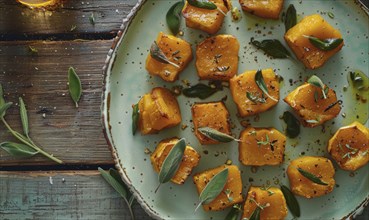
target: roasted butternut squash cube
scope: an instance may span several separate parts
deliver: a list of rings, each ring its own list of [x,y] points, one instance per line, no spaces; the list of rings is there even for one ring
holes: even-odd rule
[[[248,192],[246,200],[244,206],[242,219],[250,219],[250,218],[258,205],[264,207],[260,213],[260,219],[267,220],[267,219],[274,220],[284,220],[288,213],[287,208],[286,201],[282,192],[279,188],[273,187],[257,187],[251,186]]]
[[[180,165],[175,175],[171,180],[174,184],[183,184],[188,177],[191,173],[193,169],[197,166],[201,157],[191,146],[186,146],[182,160]],[[164,161],[173,147],[179,140],[178,138],[170,138],[161,141],[157,146],[155,150],[150,157],[153,167],[156,172],[160,172],[160,170]]]
[[[250,13],[260,17],[274,19],[279,19],[279,15],[283,7],[283,4],[284,0],[261,0],[263,1],[257,0],[239,0],[239,2],[243,10]]]
[[[198,193],[201,194],[201,193],[211,179],[213,177],[220,172],[226,168],[228,168],[228,175],[227,182],[224,187],[222,192],[212,201],[207,204],[202,204],[204,211],[215,211],[222,210],[235,204],[239,203],[243,201],[242,192],[242,182],[241,175],[240,171],[237,166],[233,165],[223,165],[194,175],[193,180],[196,185]]]
[[[186,1],[182,11],[182,14],[185,19],[187,27],[201,30],[206,32],[210,34],[214,34],[219,31],[222,25],[225,15],[230,9],[230,0],[208,0],[213,3],[217,6],[217,9],[210,10],[210,9],[199,8],[191,5]]]
[[[296,113],[301,117],[302,121],[302,125],[306,127],[315,127],[320,125],[327,121],[336,117],[339,113],[341,109],[340,103],[337,100],[336,94],[334,90],[326,86],[326,99],[324,99],[322,89],[309,83],[305,83],[294,90],[285,97],[284,101],[291,106]]]
[[[204,80],[218,80],[227,81],[231,78],[237,73],[238,67],[238,54],[240,46],[238,40],[234,36],[230,35],[219,35],[217,36],[211,37],[205,40],[198,45],[196,51],[196,64],[197,72],[200,78]]]
[[[146,60],[146,69],[149,73],[149,74],[158,76],[164,80],[169,82],[173,82],[178,79],[179,75],[185,68],[193,58],[191,47],[191,45],[186,41],[171,35],[167,35],[161,32],[157,36],[156,42],[158,46],[168,59],[170,61],[176,65],[168,63],[164,63],[153,58],[151,54],[149,53]]]
[[[167,89],[159,87],[155,87],[157,88],[152,89],[151,93],[145,94],[140,100],[138,104],[139,110],[139,127],[142,134],[149,134],[158,133],[160,130],[178,125],[181,121],[181,115],[178,103],[174,95]]]
[[[286,141],[286,137],[282,133],[277,130],[273,128],[255,128],[249,127],[242,131],[240,136],[239,149],[239,159],[242,164],[247,165],[257,166],[270,165],[277,165],[282,163],[284,158],[284,153]]]
[[[231,135],[230,122],[229,113],[226,107],[223,102],[211,102],[209,103],[197,103],[192,106],[192,115],[194,126],[195,134],[201,144],[205,145],[210,144],[218,144],[219,142],[211,139],[205,136],[198,131],[198,128],[209,127],[218,131],[226,134]]]
[[[313,15],[307,16],[298,23],[293,27],[287,31],[284,37],[289,46],[293,51],[297,58],[304,64],[306,68],[315,69],[320,67],[331,57],[339,51],[343,47],[344,43],[342,42],[339,46],[334,49],[328,51],[324,51],[318,48],[311,44],[309,40],[306,36],[312,36],[318,38],[322,40],[334,38],[343,38],[340,32],[334,28],[327,22],[318,13]]]
[[[323,157],[313,156],[306,156],[295,159],[291,162],[287,169],[287,174],[289,179],[291,191],[295,194],[308,198],[318,197],[329,193],[333,190],[335,183],[334,177],[335,171],[332,162],[328,159]],[[298,168],[308,172],[318,178],[327,185],[322,185],[314,182],[301,174]]]
[[[245,72],[232,78],[230,81],[230,88],[233,99],[237,106],[239,115],[243,117],[254,115],[259,113],[264,112],[271,108],[277,104],[279,99],[279,83],[278,78],[272,69],[262,69],[262,75],[267,86],[268,92],[275,100],[272,99],[264,95],[262,91],[258,86],[255,81],[255,76],[257,71],[254,70]],[[248,93],[254,98],[253,100],[249,99],[247,95]]]
[[[368,163],[369,159],[369,129],[360,123],[356,121],[351,124],[347,126],[340,128],[329,141],[328,146],[328,151],[340,167],[345,170],[354,171],[360,168]]]

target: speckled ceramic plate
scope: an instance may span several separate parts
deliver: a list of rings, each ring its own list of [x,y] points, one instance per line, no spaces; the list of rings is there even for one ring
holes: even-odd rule
[[[182,124],[189,125],[184,131],[179,126],[163,131],[159,134],[143,136],[139,134],[131,135],[131,105],[138,102],[141,96],[157,86],[171,88],[175,85],[181,85],[184,78],[193,85],[199,82],[193,62],[181,73],[179,80],[174,83],[167,83],[156,77],[150,77],[144,66],[149,48],[160,30],[169,34],[165,20],[165,13],[176,1],[163,0],[151,1],[140,1],[124,21],[120,32],[113,45],[104,68],[105,80],[103,96],[102,113],[105,134],[112,151],[114,159],[123,179],[129,186],[144,209],[153,217],[159,219],[224,219],[228,209],[220,212],[205,212],[200,209],[194,214],[194,208],[199,198],[191,177],[181,186],[170,183],[164,184],[157,193],[153,193],[158,184],[157,175],[153,170],[148,155],[144,153],[145,147],[153,151],[160,140],[175,136],[184,137],[202,156],[199,166],[195,169],[194,173],[223,164],[229,158],[242,170],[243,188],[245,195],[250,185],[261,185],[266,184],[277,185],[281,183],[289,185],[284,171],[291,160],[303,154],[307,155],[328,156],[326,148],[328,140],[337,129],[354,121],[357,111],[362,112],[359,120],[365,123],[367,127],[368,106],[358,105],[350,92],[344,92],[343,88],[347,83],[346,77],[350,70],[359,69],[368,74],[369,34],[369,21],[367,13],[355,2],[351,0],[323,1],[299,1],[285,0],[285,10],[290,3],[294,4],[300,18],[309,14],[319,13],[332,25],[340,30],[345,41],[345,47],[322,67],[316,70],[307,70],[300,64],[287,59],[271,59],[249,44],[251,36],[257,39],[277,38],[283,42],[284,26],[281,21],[266,20],[244,13],[240,22],[232,23],[230,13],[226,18],[222,28],[218,33],[226,33],[235,35],[241,43],[239,69],[239,74],[246,70],[270,68],[275,69],[276,73],[284,77],[285,81],[280,92],[282,98],[299,85],[312,74],[316,74],[331,87],[335,89],[339,99],[343,100],[343,107],[341,113],[345,113],[347,117],[339,116],[321,126],[314,128],[303,128],[297,139],[287,141],[284,164],[277,166],[262,166],[253,173],[251,167],[239,164],[237,143],[201,146],[192,131],[191,114],[190,108],[192,104],[201,100],[182,96],[178,97],[182,114]],[[355,172],[349,172],[338,169],[335,176],[337,184],[333,192],[323,197],[312,199],[298,198],[302,211],[302,219],[339,219],[354,215],[368,202],[369,188],[369,164]],[[291,108],[281,100],[278,105],[270,111],[260,114],[258,120],[254,117],[247,118],[254,127],[274,127],[282,132],[285,125],[278,117]],[[240,119],[236,117],[236,107],[227,88],[204,101],[217,101],[227,96],[225,103],[230,112],[232,123],[236,126],[231,130],[237,137],[242,129]],[[192,49],[208,35],[203,32],[186,28],[182,19],[183,38],[192,44]],[[330,18],[327,12],[332,12],[336,17]],[[234,6],[239,6],[239,2],[233,1]]]

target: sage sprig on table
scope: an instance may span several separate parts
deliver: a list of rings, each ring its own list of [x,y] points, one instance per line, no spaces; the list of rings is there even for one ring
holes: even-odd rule
[[[296,25],[297,21],[296,9],[295,8],[293,4],[290,4],[288,7],[287,11],[286,11],[284,23],[285,25],[285,32],[286,32],[291,28]]]
[[[134,201],[134,197],[125,184],[122,180],[117,170],[111,168],[108,172],[99,167],[98,170],[104,179],[119,193],[124,200],[126,204],[128,207],[131,217],[132,220],[134,220],[135,219],[132,207]]]
[[[261,70],[258,70],[255,75],[255,79],[254,77],[255,82],[260,89],[262,90],[263,94],[264,94],[271,99],[276,102],[278,102],[278,100],[273,97],[268,93],[268,89],[263,77],[262,72]]]
[[[182,90],[183,94],[188,97],[196,97],[201,99],[205,99],[209,97],[221,89],[211,87],[201,83],[199,83],[194,86],[189,87]]]
[[[136,104],[132,106],[133,110],[132,111],[132,133],[134,136],[138,128],[139,120],[139,109],[138,104]]]
[[[21,143],[10,142],[6,142],[0,143],[0,148],[4,150],[13,156],[26,157],[31,157],[38,154],[41,154],[50,159],[58,163],[63,163],[61,160],[51,155],[44,151],[38,146],[37,146],[29,136],[29,128],[27,111],[26,106],[22,98],[19,98],[20,114],[23,130],[23,134],[20,133],[12,129],[5,119],[6,111],[12,106],[13,102],[6,102],[3,96],[3,91],[1,83],[0,86],[0,119],[5,126],[11,134],[21,142]]]
[[[343,39],[341,38],[336,38],[320,39],[316,37],[310,36],[308,36],[304,35],[304,37],[308,38],[310,43],[316,47],[317,48],[324,51],[329,51],[334,49],[338,47],[343,41]]]
[[[233,141],[240,141],[240,140],[233,137],[227,134],[221,132],[215,129],[208,127],[201,127],[197,129],[200,133],[209,138],[213,140],[218,141],[224,143],[230,142]]]
[[[325,90],[325,86],[321,79],[317,76],[316,75],[312,75],[307,81],[308,83],[317,87],[321,88],[324,100],[325,99],[327,99],[327,95],[329,90]]]
[[[294,195],[287,186],[281,185],[280,188],[283,194],[287,204],[288,208],[291,212],[294,217],[300,217],[301,213],[300,211],[300,207],[298,202]]]
[[[179,31],[181,20],[181,12],[184,5],[184,2],[182,1],[175,3],[168,11],[166,15],[166,21],[169,28],[174,35],[178,35],[177,34]]]
[[[75,103],[77,109],[78,107],[78,103],[81,97],[82,93],[82,87],[80,79],[75,70],[73,67],[70,67],[68,71],[68,78],[69,92],[72,99]]]
[[[210,203],[212,201],[223,191],[223,189],[227,182],[228,176],[228,172],[229,174],[228,168],[225,168],[210,179],[210,180],[200,194],[199,199],[199,203],[195,209],[195,212],[201,205]]]
[[[176,67],[177,68],[179,68],[179,65],[170,61],[163,52],[158,45],[156,41],[154,41],[151,46],[150,49],[150,56],[154,59],[162,63],[166,64],[170,64]]]
[[[274,58],[290,58],[291,56],[290,52],[286,49],[280,41],[275,39],[268,39],[260,41],[255,40],[252,37],[250,43],[259,49],[263,50],[266,54]]]
[[[156,188],[155,192],[155,194],[163,182],[164,183],[165,183],[171,180],[172,178],[176,173],[181,163],[184,153],[186,146],[185,140],[186,139],[182,138],[174,145],[168,154],[163,163],[160,170],[158,177],[160,183],[158,187]]]
[[[291,113],[289,111],[285,111],[283,114],[282,118],[286,124],[287,126],[286,130],[285,131],[286,135],[291,138],[294,138],[298,136],[300,132],[300,123],[298,119]]]
[[[311,181],[317,184],[322,185],[328,185],[327,183],[323,182],[320,178],[313,174],[301,168],[297,168],[297,169],[301,175],[302,175]]]

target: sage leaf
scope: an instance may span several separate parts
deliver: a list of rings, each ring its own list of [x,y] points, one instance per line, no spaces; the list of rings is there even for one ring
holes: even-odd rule
[[[68,72],[69,92],[72,99],[75,103],[75,104],[78,109],[78,103],[82,94],[82,87],[81,82],[79,77],[75,71],[73,67],[70,67],[68,71]]]
[[[283,114],[282,118],[287,125],[286,131],[285,131],[287,136],[290,138],[294,138],[298,136],[300,132],[300,123],[298,119],[291,113],[289,111],[285,111]]]
[[[236,204],[236,206],[235,204],[225,218],[225,220],[238,220],[239,218],[239,216],[241,212],[241,206],[238,204]]]
[[[29,125],[27,111],[25,104],[22,98],[20,97],[19,98],[20,115],[24,134],[25,135],[28,137],[29,133]]]
[[[300,173],[302,175],[311,181],[317,184],[322,185],[328,185],[328,184],[324,182],[318,177],[311,173],[307,171],[302,169],[303,168],[297,168],[297,169]]]
[[[13,156],[24,157],[31,157],[39,153],[38,152],[38,151],[26,145],[12,142],[2,142],[4,143],[0,143],[0,147],[11,155]]]
[[[166,21],[169,28],[174,35],[178,35],[177,34],[179,31],[181,20],[181,12],[184,5],[183,1],[182,1],[175,3],[169,10],[166,15]]]
[[[0,108],[6,103],[4,98],[3,87],[2,89],[2,84],[0,84]]]
[[[217,92],[218,90],[217,88],[213,88],[209,86],[205,85],[201,83],[199,83],[194,86],[189,87],[182,90],[183,94],[188,97],[196,97],[201,99],[205,99],[209,97],[213,94]]]
[[[251,44],[255,46],[259,49],[263,50],[266,54],[274,58],[287,58],[291,57],[291,55],[289,51],[285,48],[279,40],[274,39],[270,39],[264,40],[260,42],[251,38]]]
[[[151,46],[150,49],[150,56],[154,59],[162,63],[166,64],[170,64],[178,68],[180,67],[175,63],[171,62],[165,55],[158,45],[156,41],[154,41]]]
[[[329,12],[327,13],[330,18],[333,19],[334,19],[335,15],[331,12]]]
[[[246,92],[246,97],[251,101],[256,104],[259,103],[266,103],[266,99],[262,96],[263,97],[259,97],[253,94],[254,93]]]
[[[260,220],[260,217],[261,207],[257,206],[250,217],[249,220]]]
[[[221,132],[212,128],[208,127],[201,127],[197,129],[200,133],[209,138],[213,140],[218,141],[224,143],[230,142],[233,141],[240,141],[227,134]]]
[[[255,79],[254,77],[255,82],[260,89],[262,90],[263,94],[264,94],[274,101],[277,102],[278,102],[278,100],[269,95],[267,86],[265,82],[263,77],[262,72],[261,70],[258,70],[255,75]]]
[[[317,76],[316,75],[312,75],[307,81],[308,83],[317,87],[321,88],[324,100],[325,99],[327,99],[327,94],[329,90],[327,91],[323,90],[325,89],[325,86],[321,79]]]
[[[38,50],[35,48],[31,46],[28,46],[29,52],[32,54],[38,54]]]
[[[192,6],[199,8],[211,10],[217,9],[217,6],[212,2],[205,0],[187,0],[188,3]]]
[[[228,176],[228,168],[225,168],[214,176],[210,180],[200,194],[199,199],[199,203],[195,210],[196,213],[196,211],[201,205],[210,203],[212,201],[222,192],[227,182]]]
[[[6,103],[1,106],[0,107],[0,119],[4,117],[6,113],[7,110],[11,107],[13,103],[12,102],[8,102]]]
[[[89,18],[90,23],[93,25],[95,25],[95,20],[94,13],[91,13],[90,17]]]
[[[343,41],[343,39],[341,38],[336,38],[320,39],[312,36],[308,36],[304,35],[304,37],[308,38],[310,43],[316,47],[317,48],[324,51],[329,51],[334,49],[338,47]]]
[[[184,153],[186,146],[185,139],[182,138],[174,145],[163,162],[159,174],[159,180],[160,184],[155,191],[156,193],[159,188],[161,184],[170,181],[177,171],[181,163]]]
[[[348,76],[349,82],[349,83],[353,85],[354,88],[360,91],[365,91],[369,90],[369,79],[363,72],[359,70],[354,70],[356,71],[350,71]]]
[[[287,204],[288,208],[291,212],[294,217],[300,217],[301,213],[300,211],[300,207],[298,202],[294,195],[287,186],[281,185],[280,188],[283,194]]]
[[[285,32],[286,32],[291,28],[296,25],[297,21],[297,19],[296,10],[293,4],[290,4],[286,12],[284,24],[285,24]]]
[[[133,105],[132,118],[132,133],[134,136],[136,132],[138,127],[139,121],[139,108],[138,104],[134,104],[136,105]]]

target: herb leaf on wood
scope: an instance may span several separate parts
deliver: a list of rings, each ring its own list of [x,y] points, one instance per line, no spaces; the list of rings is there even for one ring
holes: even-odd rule
[[[68,71],[68,75],[69,91],[70,95],[75,104],[78,109],[78,103],[81,97],[82,93],[82,87],[80,79],[73,67],[70,67]]]

